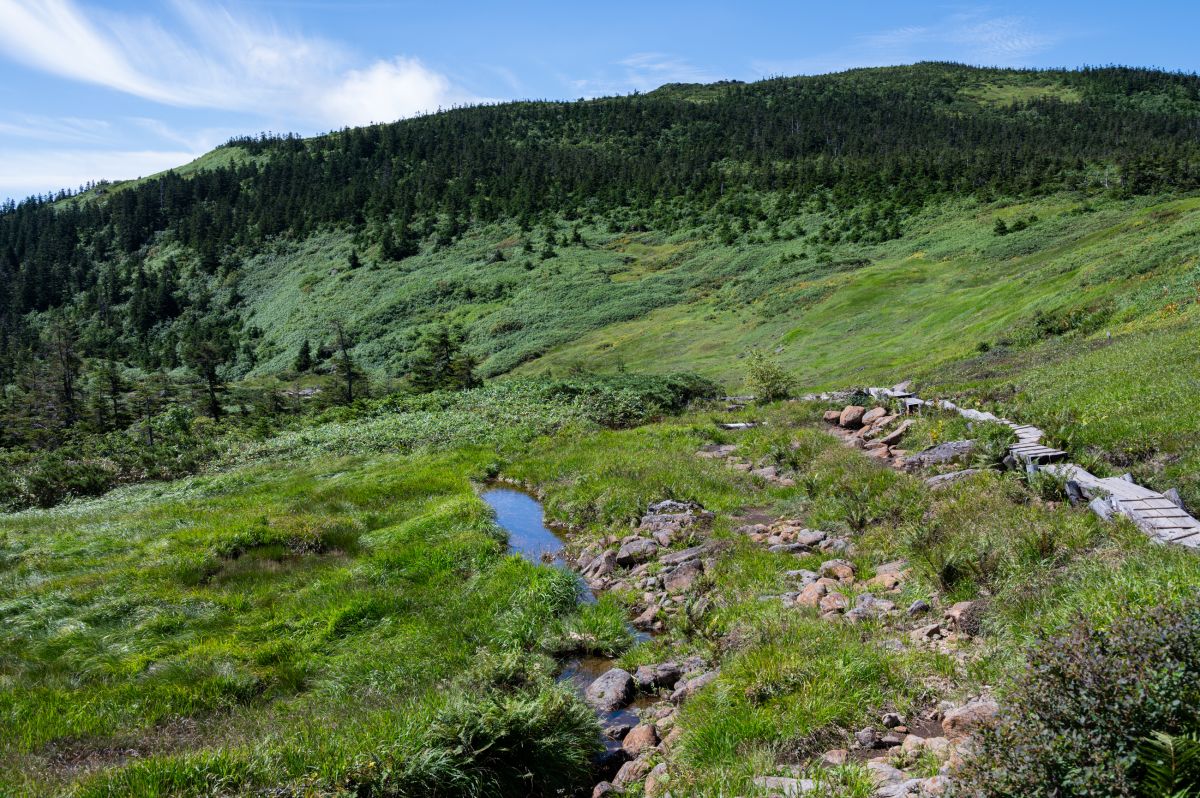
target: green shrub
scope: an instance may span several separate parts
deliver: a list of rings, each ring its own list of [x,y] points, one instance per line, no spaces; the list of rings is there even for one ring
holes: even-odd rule
[[[979,734],[975,756],[967,763],[958,795],[979,798],[1007,796],[1085,797],[1138,796],[1151,777],[1145,756],[1139,765],[1138,748],[1157,733],[1178,734],[1200,729],[1200,603],[1194,602],[1142,612],[1101,628],[1082,622],[1068,634],[1042,639],[1033,649],[1027,670],[1011,691],[999,722]]]
[[[760,351],[754,350],[747,355],[746,384],[760,402],[768,402],[788,398],[794,386],[794,378],[779,365],[776,361]]]

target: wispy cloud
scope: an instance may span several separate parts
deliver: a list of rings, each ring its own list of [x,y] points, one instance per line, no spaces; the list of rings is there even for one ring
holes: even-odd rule
[[[766,59],[753,62],[752,67],[760,75],[787,74],[812,74],[861,67],[889,65],[924,60],[950,60],[990,66],[1025,66],[1038,54],[1048,50],[1061,40],[1060,34],[1035,28],[1030,20],[1016,16],[990,16],[986,9],[955,13],[928,25],[907,25],[862,35],[845,46],[796,58]]]
[[[471,94],[414,58],[399,57],[357,65],[351,53],[324,39],[281,30],[271,22],[239,16],[225,7],[202,4],[196,0],[175,0],[171,30],[155,18],[89,13],[70,0],[0,0],[0,52],[14,60],[61,77],[103,86],[157,102],[177,106],[283,114],[334,127],[383,121],[473,100]]]
[[[588,97],[623,93],[633,91],[650,91],[668,83],[684,83],[709,82],[719,79],[717,75],[680,57],[665,53],[650,52],[632,54],[614,63],[611,68],[592,77],[567,81],[575,90]]]

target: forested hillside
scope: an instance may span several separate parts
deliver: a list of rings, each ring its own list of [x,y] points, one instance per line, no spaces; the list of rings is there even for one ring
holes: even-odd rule
[[[1145,316],[1149,303],[1188,295],[1186,247],[1195,225],[1190,202],[1161,204],[1200,188],[1200,78],[1129,68],[1018,71],[923,64],[745,84],[672,85],[644,95],[575,102],[522,102],[467,108],[314,138],[240,138],[178,172],[8,205],[0,213],[0,373],[5,446],[13,450],[50,451],[73,439],[124,430],[178,406],[211,417],[262,418],[383,390],[452,387],[513,371],[617,371],[656,364],[729,378],[748,348],[768,348],[816,382],[830,383],[861,367],[876,373],[972,355],[976,348],[1019,346]],[[1144,220],[1169,239],[1149,257],[1139,253]]]

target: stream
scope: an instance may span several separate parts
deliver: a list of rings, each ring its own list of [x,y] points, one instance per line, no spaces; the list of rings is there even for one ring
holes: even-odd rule
[[[490,486],[481,493],[481,498],[492,507],[496,515],[496,523],[509,534],[509,551],[519,554],[530,562],[570,569],[563,556],[564,540],[545,524],[543,507],[537,499],[525,492],[511,487]],[[582,697],[588,686],[597,678],[615,666],[616,658],[594,655],[573,656],[565,661],[558,677],[559,683],[570,683],[575,692]],[[639,693],[634,702],[626,708],[612,712],[597,713],[603,729],[636,725],[638,721],[637,710],[653,703],[655,697]],[[597,598],[580,576],[578,582],[581,602],[595,602]],[[650,636],[629,626],[629,630],[636,643],[648,640]],[[620,743],[605,733],[605,743],[608,748],[620,748]]]

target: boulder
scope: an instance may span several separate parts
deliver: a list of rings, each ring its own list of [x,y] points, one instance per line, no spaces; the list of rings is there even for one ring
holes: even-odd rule
[[[676,565],[691,559],[697,558],[706,552],[711,548],[711,544],[703,544],[693,547],[663,554],[659,559],[663,565]]]
[[[902,784],[908,781],[908,777],[904,772],[893,766],[886,761],[877,759],[867,762],[868,775],[877,788],[892,785]]]
[[[839,767],[845,765],[849,757],[849,752],[845,749],[832,749],[825,752],[821,758],[821,763],[830,767]]]
[[[879,743],[879,734],[873,729],[868,727],[856,732],[854,736],[859,746],[866,749],[872,749]]]
[[[627,567],[652,558],[660,547],[654,540],[647,538],[634,538],[621,546],[616,556],[616,564]]]
[[[972,439],[946,442],[929,448],[908,459],[908,463],[920,466],[926,466],[945,464],[967,457],[973,452],[975,443]]]
[[[911,617],[915,617],[929,612],[931,608],[928,602],[921,599],[916,600],[907,608],[906,613]]]
[[[819,608],[822,614],[844,612],[849,606],[849,599],[843,594],[836,592],[832,592],[820,599]]]
[[[914,423],[911,419],[907,419],[900,424],[892,431],[878,439],[883,443],[890,446],[898,442],[912,425]]]
[[[794,602],[795,606],[816,608],[820,606],[821,601],[828,592],[827,587],[823,584],[816,582],[808,585],[799,593]]]
[[[618,790],[623,790],[628,787],[643,780],[652,768],[648,757],[643,757],[626,762],[617,773],[612,782]]]
[[[823,418],[827,423],[836,424],[840,424],[841,411],[835,410],[824,411]]]
[[[861,417],[860,422],[862,426],[870,426],[887,416],[887,410],[882,407],[875,407],[865,412]]]
[[[608,796],[614,796],[620,791],[611,782],[603,781],[595,785],[592,794],[592,798],[605,798]]]
[[[713,670],[702,674],[693,678],[685,680],[678,684],[671,696],[672,703],[680,703],[695,694],[709,684],[715,681],[719,675],[719,671]]]
[[[853,581],[855,574],[855,566],[848,561],[841,559],[836,559],[823,562],[819,567],[818,572],[822,577],[832,578],[842,582],[846,582]]]
[[[956,603],[946,610],[944,617],[951,629],[960,633],[973,636],[979,633],[981,627],[983,611],[983,603],[976,601],[963,601]]]
[[[999,707],[994,700],[984,698],[972,701],[961,707],[947,711],[943,716],[942,729],[946,738],[953,741],[968,736],[984,725],[991,722],[998,715]]]
[[[694,559],[685,562],[674,568],[664,579],[664,587],[670,593],[680,593],[688,590],[703,573],[703,567],[699,561]]]
[[[644,798],[658,798],[666,793],[668,777],[667,772],[667,767],[665,763],[659,762],[649,773],[646,777],[643,792]]]
[[[592,578],[596,578],[609,575],[616,569],[617,563],[617,552],[610,550],[603,552],[593,559],[582,569],[582,573],[585,577]]]
[[[866,411],[865,407],[853,405],[849,405],[844,408],[839,416],[839,425],[846,428],[852,429],[856,429],[862,426],[862,419]]]
[[[623,738],[622,747],[631,758],[636,758],[644,752],[657,746],[660,740],[655,724],[641,723],[636,726]]]
[[[612,712],[624,707],[632,701],[635,691],[635,684],[632,675],[620,668],[613,668],[599,677],[589,685],[585,692],[585,700],[597,710],[603,712]]]

